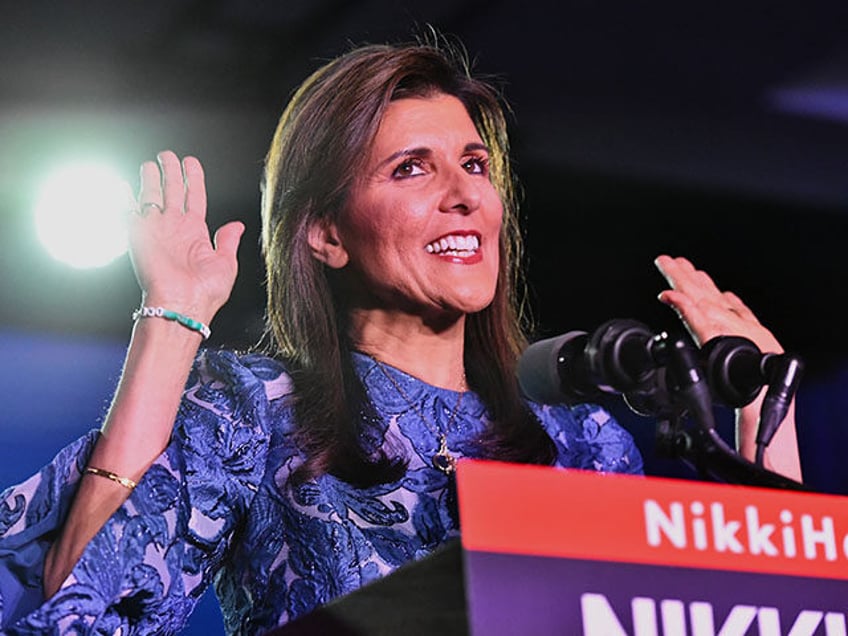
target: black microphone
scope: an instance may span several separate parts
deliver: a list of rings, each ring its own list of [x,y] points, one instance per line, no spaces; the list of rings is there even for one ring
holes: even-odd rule
[[[538,341],[528,346],[519,358],[517,373],[519,384],[524,394],[531,400],[542,404],[574,403],[596,399],[603,392],[591,381],[584,354],[585,345],[588,341],[588,333],[584,331],[571,331],[559,336]]]
[[[531,344],[519,358],[518,377],[521,388],[530,399],[542,403],[573,403],[597,399],[605,393],[623,393],[632,409],[641,414],[656,413],[667,392],[662,345],[663,334],[655,335],[643,324],[632,320],[614,319],[605,323],[590,335],[584,331],[572,331]],[[785,354],[764,353],[749,339],[737,336],[718,336],[705,343],[698,356],[714,401],[733,408],[740,408],[752,402],[767,383],[771,389],[766,407],[769,412],[784,414],[797,386],[803,365],[796,357]]]
[[[724,405],[736,408],[744,406],[753,401],[764,385],[768,383],[774,367],[779,361],[779,354],[763,354],[755,344],[747,338],[736,336],[718,336],[707,341],[701,349],[702,364],[715,399]]]
[[[751,341],[744,337],[732,336],[718,336],[705,343],[702,349],[703,364],[706,370],[711,387],[718,398],[727,406],[740,407],[749,404],[758,394],[764,385],[770,385],[772,395],[781,408],[797,387],[804,365],[797,355],[786,353],[764,353]]]
[[[530,345],[518,360],[518,380],[524,394],[531,400],[542,403],[574,403],[596,399],[605,393],[623,393],[647,383],[655,372],[654,349],[656,337],[644,324],[633,320],[615,319],[605,323],[590,335],[582,331],[572,331],[559,336],[538,341]]]

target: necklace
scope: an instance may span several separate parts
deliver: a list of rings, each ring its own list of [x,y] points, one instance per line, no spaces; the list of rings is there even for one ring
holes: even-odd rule
[[[431,463],[435,468],[448,475],[452,474],[456,469],[457,460],[449,451],[445,433],[438,430],[425,417],[418,404],[410,399],[400,385],[392,376],[381,362],[372,356],[370,356],[384,375],[390,382],[398,393],[416,413],[425,426],[439,441],[439,448],[431,458]],[[446,431],[450,428],[455,419],[462,401],[464,392],[460,390],[456,404],[445,427]]]

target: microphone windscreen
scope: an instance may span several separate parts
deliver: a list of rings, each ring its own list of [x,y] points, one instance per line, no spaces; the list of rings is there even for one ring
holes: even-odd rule
[[[563,389],[563,380],[560,375],[561,365],[560,359],[562,354],[570,346],[580,345],[581,350],[587,336],[586,332],[580,331],[572,331],[555,337],[541,340],[529,345],[519,358],[517,372],[519,384],[524,395],[531,400],[538,403],[551,404],[563,403],[567,401],[568,395]]]

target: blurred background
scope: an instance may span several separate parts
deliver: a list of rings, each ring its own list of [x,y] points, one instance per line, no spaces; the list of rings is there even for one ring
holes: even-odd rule
[[[659,331],[676,326],[676,319],[654,299],[664,283],[651,262],[658,253],[688,256],[725,288],[734,290],[807,366],[798,397],[799,436],[806,480],[817,491],[848,494],[846,402],[848,340],[843,334],[848,224],[848,4],[837,2],[776,3],[765,1],[694,3],[605,0],[513,1],[261,0],[81,0],[71,3],[2,1],[0,56],[0,415],[0,484],[7,485],[29,476],[66,443],[100,424],[118,375],[139,294],[128,258],[120,254],[96,268],[67,264],[63,249],[77,246],[90,257],[109,220],[87,227],[84,214],[104,187],[71,188],[66,182],[50,200],[45,189],[57,172],[80,164],[106,166],[135,189],[139,164],[163,149],[199,156],[207,172],[210,227],[238,218],[248,225],[240,254],[241,271],[232,299],[213,323],[212,346],[250,347],[262,334],[263,274],[258,255],[258,184],[264,155],[278,116],[291,91],[319,64],[355,44],[408,39],[428,24],[463,41],[481,73],[496,77],[512,107],[511,129],[516,170],[523,183],[530,300],[540,338],[576,329],[589,331],[610,318],[634,318]],[[638,439],[650,473],[675,476],[680,466],[653,453],[653,424],[614,402],[612,407]],[[187,633],[220,633],[214,601],[207,600]],[[58,196],[60,217],[39,216],[39,209]],[[59,229],[51,248],[42,228]]]

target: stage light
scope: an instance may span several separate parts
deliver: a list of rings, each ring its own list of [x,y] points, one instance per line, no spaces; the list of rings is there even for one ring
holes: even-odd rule
[[[106,165],[94,163],[76,163],[58,169],[45,180],[36,203],[34,215],[38,237],[49,253],[59,261],[76,268],[91,268],[105,266],[127,251],[127,233],[126,224],[127,212],[132,202],[132,194],[129,184],[113,169]]]

